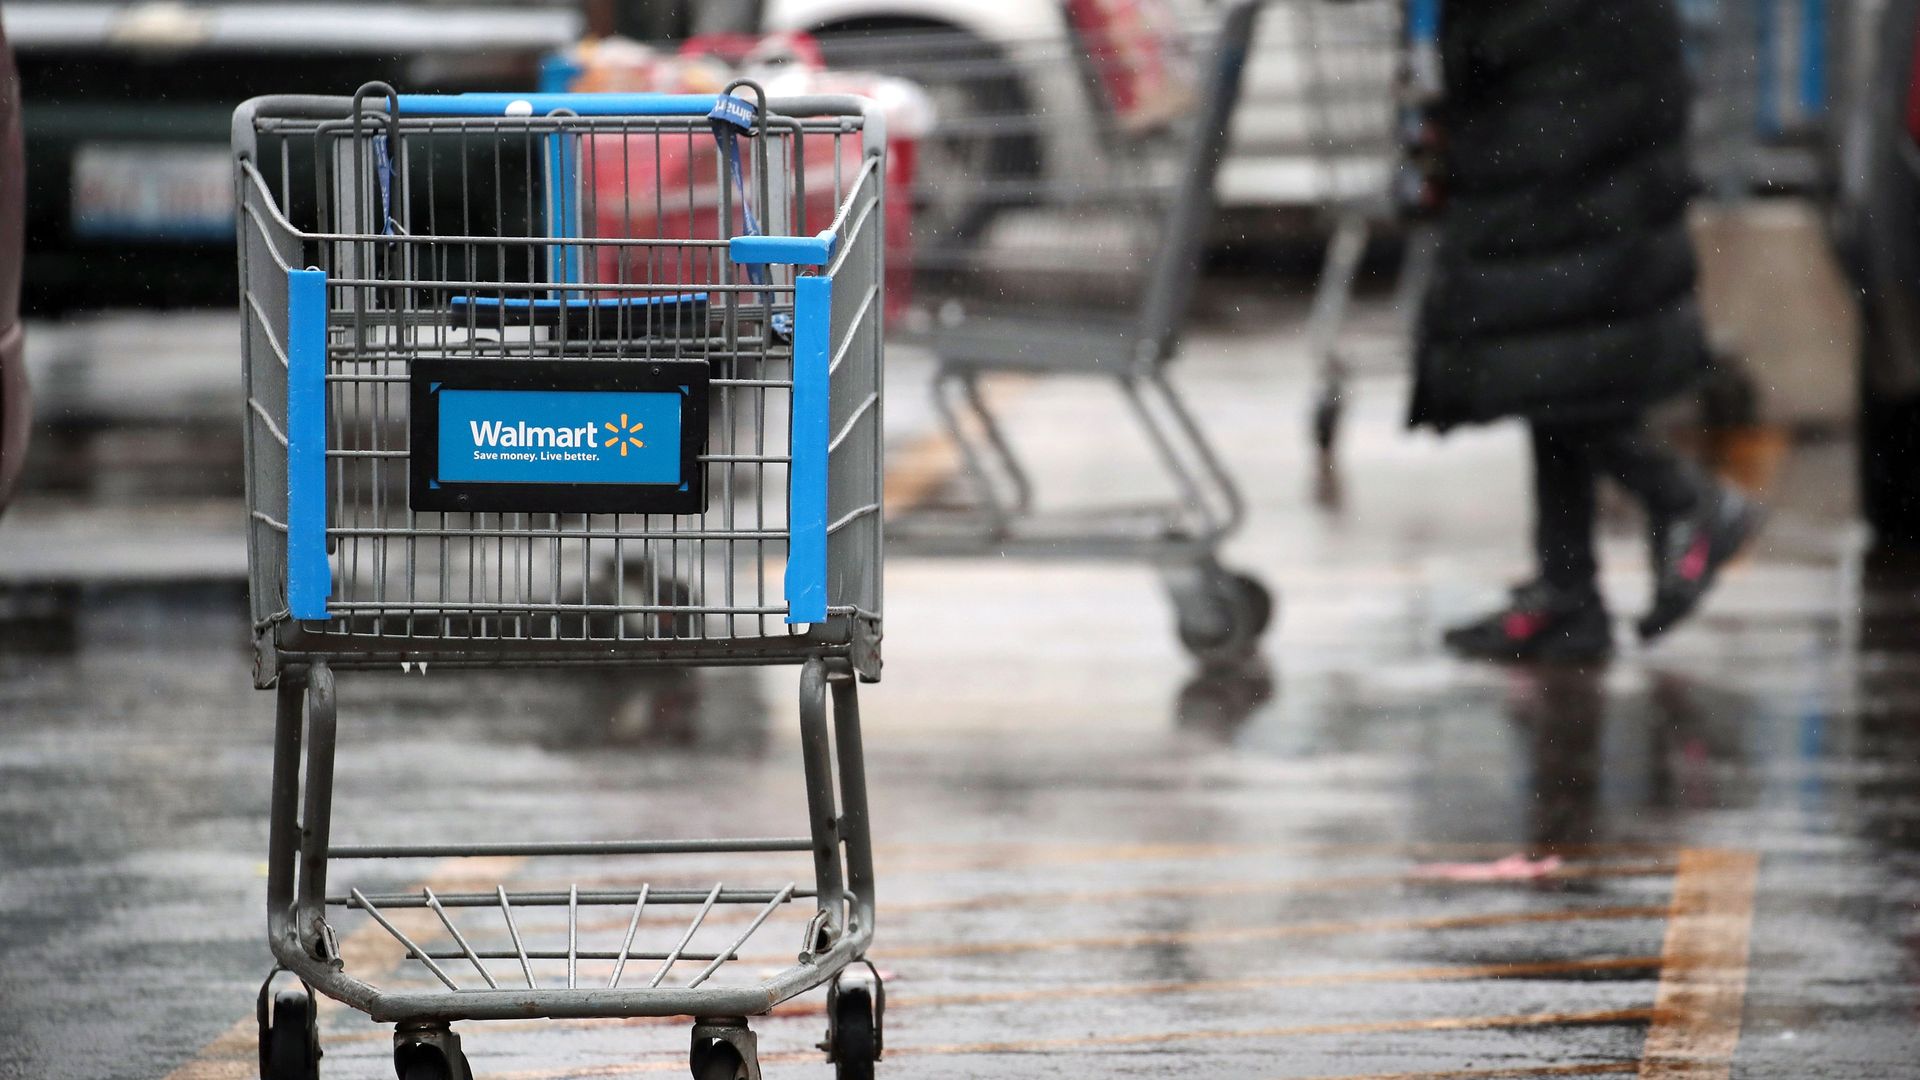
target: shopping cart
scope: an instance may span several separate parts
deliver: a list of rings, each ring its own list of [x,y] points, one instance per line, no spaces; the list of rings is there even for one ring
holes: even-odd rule
[[[1304,335],[1320,381],[1312,406],[1311,431],[1322,456],[1333,455],[1354,375],[1405,371],[1415,318],[1437,256],[1437,236],[1424,220],[1439,196],[1432,186],[1433,156],[1438,148],[1426,113],[1442,95],[1439,37],[1442,0],[1373,0],[1341,5],[1309,0],[1296,8],[1311,67],[1306,81],[1316,160],[1324,171],[1329,238],[1309,310]],[[1352,299],[1371,239],[1390,230],[1404,236],[1390,307],[1368,333],[1352,320]]]
[[[883,130],[861,98],[761,100],[756,86],[720,95],[399,95],[375,83],[351,97],[260,97],[235,112],[245,373],[250,582],[259,686],[278,688],[268,876],[269,936],[278,966],[260,992],[261,1070],[269,1080],[317,1076],[316,991],[395,1025],[395,1067],[404,1080],[470,1076],[452,1021],[539,1017],[693,1016],[692,1073],[703,1080],[760,1077],[749,1018],[813,987],[829,985],[827,1053],[842,1077],[869,1077],[880,1053],[883,1000],[877,976],[852,977],[873,935],[873,870],[855,682],[880,675]],[[774,838],[338,844],[330,840],[336,739],[335,673],[349,668],[798,664],[807,834]],[[708,186],[721,205],[707,232],[677,237],[582,235],[607,187],[591,183],[593,154],[616,140],[718,143],[728,182]],[[380,889],[380,860],[484,858],[591,862],[588,886]],[[617,870],[686,855],[742,867],[695,889]],[[832,220],[819,220],[802,155],[857,145],[859,164],[833,173]],[[341,945],[352,929],[389,934],[407,958],[390,978]],[[783,922],[798,938],[796,958],[770,974],[738,959]],[[759,881],[770,858],[811,855],[811,881]],[[614,919],[610,933],[580,916],[597,910]]]
[[[1068,34],[1057,42],[1033,42],[994,59],[958,49],[928,63],[928,79],[950,86],[1014,85],[1066,71],[1088,109],[1063,96],[1016,115],[988,104],[969,114],[965,95],[947,94],[922,150],[923,176],[913,249],[915,301],[925,314],[914,331],[936,359],[932,388],[938,414],[962,457],[970,490],[965,496],[899,507],[888,526],[897,550],[926,555],[1100,558],[1146,561],[1162,570],[1173,595],[1179,639],[1206,664],[1237,663],[1253,653],[1272,616],[1272,596],[1256,578],[1221,565],[1218,549],[1244,517],[1243,501],[1232,477],[1169,376],[1214,207],[1214,180],[1236,104],[1259,4],[1245,0],[1221,8],[1218,21],[1198,28],[1153,18],[1146,4],[1071,4]],[[1027,470],[983,382],[1000,375],[1073,379],[1116,386],[1147,447],[1171,484],[1171,499],[1132,507],[1109,497],[1085,507],[1040,507]],[[938,43],[875,37],[862,53],[858,40],[835,43],[838,62],[885,68],[885,56],[933,55]],[[1043,142],[1055,151],[1043,167],[1022,149]],[[926,163],[971,161],[973,172]]]

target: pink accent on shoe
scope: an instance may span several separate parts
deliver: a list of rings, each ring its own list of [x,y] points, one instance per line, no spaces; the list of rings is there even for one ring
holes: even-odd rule
[[[1525,641],[1536,635],[1545,626],[1546,618],[1542,613],[1514,611],[1507,614],[1504,618],[1502,624],[1503,631],[1509,640],[1517,642]]]
[[[1690,582],[1698,581],[1704,574],[1707,568],[1710,545],[1709,536],[1703,531],[1695,540],[1681,560],[1679,570],[1681,577]]]

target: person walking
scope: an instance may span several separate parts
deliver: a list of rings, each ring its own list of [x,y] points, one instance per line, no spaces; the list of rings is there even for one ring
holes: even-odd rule
[[[1724,563],[1748,542],[1762,519],[1760,507],[1677,456],[1647,430],[1648,408],[1689,388],[1705,370],[1708,350],[1695,292],[1696,267],[1684,213],[1694,185],[1687,152],[1690,95],[1677,14],[1671,0],[1447,0],[1441,41],[1445,94],[1438,106],[1439,251],[1420,317],[1410,423],[1439,430],[1516,416],[1529,424],[1533,458],[1535,579],[1517,587],[1505,608],[1445,633],[1446,646],[1463,655],[1493,659],[1599,659],[1612,652],[1612,623],[1596,583],[1596,481],[1609,476],[1644,506],[1652,536],[1653,600],[1636,625],[1643,641],[1664,635],[1694,609]]]

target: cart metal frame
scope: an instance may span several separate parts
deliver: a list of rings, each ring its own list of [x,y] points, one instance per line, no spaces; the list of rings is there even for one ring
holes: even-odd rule
[[[266,97],[242,104],[233,119],[244,336],[250,584],[258,686],[277,692],[267,890],[269,942],[278,965],[259,995],[262,1077],[283,1080],[318,1075],[314,991],[396,1025],[395,1065],[403,1080],[470,1076],[452,1021],[539,1017],[693,1016],[692,1070],[702,1080],[760,1076],[749,1018],[813,987],[829,984],[828,1054],[844,1076],[871,1076],[884,1006],[877,978],[841,978],[863,960],[875,926],[873,860],[856,684],[880,677],[884,126],[870,103],[854,98],[765,99],[752,83],[750,152],[729,178],[690,167],[681,181],[718,195],[720,232],[699,239],[586,235],[582,155],[629,152],[636,141],[698,143],[725,95],[402,95],[372,83],[353,97]],[[339,844],[332,839],[337,671],[436,667],[797,664],[808,832],[794,836],[560,842]],[[708,475],[709,507],[695,516],[413,511],[404,495],[407,366],[427,356],[643,364],[666,355],[707,360],[719,416],[699,465]],[[810,852],[813,880],[696,888],[588,888],[382,893],[339,882],[342,865],[394,859],[722,856]],[[390,933],[433,987],[383,986],[342,963],[337,923],[359,915]],[[773,976],[725,983],[728,965],[771,916],[794,902],[812,906],[794,962]],[[631,913],[619,950],[580,946],[578,914],[593,909]],[[634,944],[645,915],[667,906],[694,910],[670,948]],[[530,945],[521,932],[529,912],[559,907],[567,912],[565,947]],[[850,139],[862,146],[861,168],[807,169],[808,146]],[[752,916],[719,947],[695,942],[710,912],[738,905]],[[806,184],[832,183],[838,210],[833,222],[805,222]],[[430,909],[443,941],[416,938],[393,913]],[[509,325],[510,301],[559,311],[551,325]],[[448,221],[440,190],[457,160],[460,214]],[[593,253],[621,251],[619,276],[595,273]],[[736,226],[751,207],[758,207],[764,230]],[[476,223],[473,205],[491,202],[493,221]]]
[[[1099,108],[1071,123],[1091,123],[1106,160],[1128,177],[1111,181],[1133,191],[1102,191],[1103,181],[1072,176],[1043,178],[1031,191],[992,191],[1007,184],[983,184],[1000,209],[1048,208],[1067,214],[1114,197],[1142,200],[1157,239],[1137,276],[1126,278],[1132,293],[1119,311],[1045,310],[1034,304],[1011,310],[947,312],[934,320],[926,340],[937,361],[931,388],[936,411],[962,457],[972,497],[963,505],[903,509],[889,526],[896,549],[914,554],[1141,560],[1161,568],[1174,601],[1180,639],[1205,664],[1232,665],[1251,657],[1273,614],[1273,597],[1256,578],[1222,566],[1218,549],[1243,521],[1247,507],[1238,484],[1169,374],[1195,288],[1199,259],[1215,215],[1215,183],[1242,88],[1243,76],[1262,0],[1236,0],[1223,7],[1217,27],[1205,39],[1192,103],[1181,115],[1148,131],[1128,131]],[[1049,513],[1036,508],[1034,484],[981,381],[1005,373],[1104,380],[1116,385],[1174,490],[1172,503]],[[976,237],[962,237],[943,252],[916,251],[917,264],[938,274],[979,258]],[[1094,102],[1102,99],[1091,58],[1105,44],[1079,41],[1071,50]],[[916,280],[916,295],[937,294],[939,285]],[[1177,143],[1177,161],[1152,159]],[[971,121],[1019,124],[1015,117]]]

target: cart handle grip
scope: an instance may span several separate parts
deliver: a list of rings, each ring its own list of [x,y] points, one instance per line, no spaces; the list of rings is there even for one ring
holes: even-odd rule
[[[643,93],[467,93],[451,95],[399,94],[397,100],[400,114],[467,117],[544,116],[563,109],[581,116],[625,116],[706,117],[720,100],[718,95]]]

